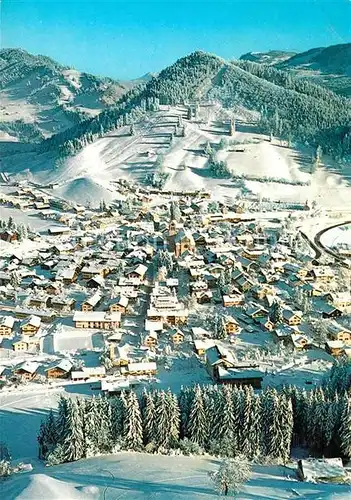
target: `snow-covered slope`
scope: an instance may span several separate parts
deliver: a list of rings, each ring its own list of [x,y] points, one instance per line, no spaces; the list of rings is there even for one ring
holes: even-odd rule
[[[201,457],[162,456],[133,453],[121,453],[117,455],[104,456],[48,468],[41,473],[36,473],[19,475],[2,483],[2,496],[8,500],[113,500],[125,498],[132,500],[156,499],[173,500],[205,499],[214,500],[218,497],[208,477],[208,471],[217,469],[217,460]],[[279,500],[297,498],[317,500],[345,500],[349,498],[349,487],[332,484],[315,484],[298,482],[295,478],[294,470],[277,466],[265,467],[255,467],[252,479],[243,487],[242,492],[235,497],[239,500],[266,499]]]
[[[38,140],[42,137],[46,137],[68,128],[84,117],[94,116],[107,106],[112,104],[135,83],[121,83],[108,78],[100,78],[65,67],[44,56],[34,56],[20,49],[2,49],[0,55],[0,131],[8,134],[12,138],[28,141]],[[0,140],[6,140],[6,136],[3,136]]]
[[[296,55],[296,52],[292,52],[276,50],[272,50],[267,52],[249,52],[240,56],[239,60],[244,60],[271,65],[275,65],[284,61],[288,60],[292,57]]]
[[[251,116],[242,110],[236,114],[237,129],[233,137],[228,137],[228,112],[218,105],[202,105],[200,109],[200,120],[186,123],[186,137],[176,137],[170,144],[170,136],[180,115],[185,116],[185,108],[163,106],[160,111],[152,114],[135,126],[135,135],[129,136],[129,127],[121,128],[85,147],[75,156],[57,161],[47,154],[24,153],[3,156],[4,170],[44,183],[53,182],[59,185],[50,193],[80,203],[89,202],[96,205],[102,200],[111,201],[119,196],[115,181],[126,179],[147,185],[147,176],[155,172],[155,162],[159,154],[163,156],[164,170],[168,176],[164,189],[183,190],[211,190],[214,196],[221,199],[233,199],[244,190],[265,198],[292,202],[297,201],[302,203],[315,199],[329,206],[351,205],[350,188],[341,177],[321,167],[314,175],[309,174],[311,151],[300,152],[290,148],[276,139],[270,142],[267,136],[253,133],[246,122]],[[234,142],[217,153],[218,159],[226,161],[235,179],[214,178],[208,167],[208,159],[203,152],[208,141],[215,150],[222,138]]]

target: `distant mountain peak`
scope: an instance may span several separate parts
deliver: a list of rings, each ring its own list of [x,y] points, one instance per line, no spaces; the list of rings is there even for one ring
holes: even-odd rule
[[[249,52],[240,56],[239,60],[245,60],[253,62],[262,63],[271,65],[275,65],[289,59],[297,54],[296,52],[279,50],[271,50],[267,52]]]

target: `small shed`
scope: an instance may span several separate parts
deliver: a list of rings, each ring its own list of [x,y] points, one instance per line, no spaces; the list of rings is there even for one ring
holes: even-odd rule
[[[312,458],[304,460],[299,460],[298,463],[297,475],[302,481],[313,482],[319,481],[326,482],[342,482],[346,476],[346,472],[343,466],[342,459],[340,458],[323,458],[317,459]]]

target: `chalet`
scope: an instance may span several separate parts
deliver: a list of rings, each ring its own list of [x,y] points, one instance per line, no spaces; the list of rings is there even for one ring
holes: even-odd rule
[[[245,314],[249,317],[254,320],[261,318],[265,318],[268,314],[268,312],[264,307],[259,304],[251,303],[249,303],[245,311]]]
[[[302,312],[300,311],[295,311],[295,312],[288,308],[284,308],[282,312],[283,321],[290,326],[293,326],[300,325],[302,320]]]
[[[304,350],[309,344],[310,342],[308,338],[304,335],[299,333],[293,333],[295,334],[291,334],[290,338],[293,345],[296,350],[301,351],[299,350]]]
[[[215,342],[213,339],[205,338],[195,338],[194,341],[194,349],[197,355],[203,355],[206,353],[207,349],[211,348],[215,346]]]
[[[275,341],[290,341],[291,339],[291,335],[294,334],[300,334],[299,330],[295,327],[291,327],[286,324],[282,324],[280,325],[275,327],[272,331],[274,338]]]
[[[68,298],[64,297],[60,298],[59,297],[55,298],[51,298],[50,301],[50,307],[56,311],[63,312],[69,312],[73,310],[75,306],[76,302],[73,298]]]
[[[328,326],[328,336],[331,340],[340,341],[348,345],[351,345],[351,331],[343,327],[337,323],[330,323]]]
[[[224,307],[235,307],[243,305],[244,303],[245,298],[243,294],[242,295],[239,291],[233,292],[232,290],[232,293],[228,295],[224,295],[222,298]]]
[[[248,364],[243,363],[232,367],[227,368],[221,364],[218,368],[217,382],[221,384],[233,385],[242,386],[251,386],[256,389],[260,389],[262,387],[262,383],[264,374],[262,370],[258,369],[258,365],[248,363]]]
[[[267,317],[265,318],[260,318],[259,317],[258,322],[260,326],[263,331],[273,331],[275,326],[273,322]]]
[[[49,295],[57,295],[61,293],[61,285],[53,282],[49,282],[51,283],[45,284],[44,289],[45,287],[45,292]]]
[[[101,329],[111,329],[118,328],[120,325],[121,316],[120,312],[110,313],[106,312],[94,311],[91,312],[75,311],[73,318],[75,328],[83,328],[90,329],[88,328]]]
[[[55,255],[65,255],[70,253],[74,250],[74,246],[72,244],[68,243],[63,243],[65,244],[58,244],[54,245],[51,249],[51,253]]]
[[[69,285],[73,283],[77,280],[78,274],[78,269],[76,265],[70,265],[70,266],[58,269],[55,276],[55,280],[58,281],[62,281],[64,284]]]
[[[187,309],[180,307],[177,309],[163,309],[151,307],[147,311],[147,319],[154,321],[162,321],[171,325],[182,324],[186,323],[188,318],[189,313]]]
[[[48,234],[53,236],[66,235],[70,233],[70,228],[65,226],[53,226],[48,229]]]
[[[298,460],[297,476],[303,481],[314,482],[314,483],[319,481],[324,483],[329,482],[333,483],[340,482],[344,482],[346,476],[346,472],[343,466],[342,458],[308,458],[310,459]]]
[[[201,327],[192,327],[191,330],[193,338],[194,339],[200,339],[209,338],[211,337],[211,333],[207,330]]]
[[[121,346],[111,343],[110,346],[110,350],[109,352],[111,361],[114,366],[127,366],[130,361],[130,358],[131,346],[128,344]]]
[[[86,285],[88,289],[89,288],[96,289],[104,286],[105,284],[105,279],[98,275],[88,280]]]
[[[92,379],[98,379],[102,378],[106,376],[106,368],[103,366],[100,366],[96,367],[83,367],[81,370],[77,371],[71,371],[71,380],[74,381],[84,381]]]
[[[21,379],[26,381],[30,381],[36,378],[38,369],[40,365],[37,363],[28,361],[24,363],[14,370],[14,374]]]
[[[236,334],[240,333],[241,330],[240,326],[236,320],[231,316],[226,316],[225,319],[225,325],[226,333],[229,335]]]
[[[48,296],[40,296],[36,295],[29,298],[28,304],[30,307],[34,307],[40,309],[44,309],[47,307],[49,298]]]
[[[324,283],[330,283],[335,277],[333,270],[329,267],[322,266],[318,266],[318,267],[313,268],[310,272],[311,277],[316,281]]]
[[[211,376],[214,380],[218,380],[218,370],[220,366],[227,368],[231,368],[235,366],[235,360],[232,354],[228,350],[223,347],[219,345],[214,345],[206,349],[205,354],[205,361],[207,370]]]
[[[326,351],[327,352],[333,356],[337,357],[342,355],[344,352],[344,348],[345,346],[343,342],[338,340],[330,340],[325,343],[325,347]]]
[[[109,310],[111,313],[116,312],[120,312],[121,314],[125,314],[128,306],[129,301],[128,297],[124,296],[121,296],[115,299],[112,299],[109,305]]]
[[[127,272],[126,275],[128,278],[129,279],[138,279],[141,281],[143,281],[148,268],[148,267],[142,264],[139,264],[134,268]]]
[[[62,359],[60,362],[46,369],[46,375],[48,379],[64,378],[68,378],[72,369],[73,365],[70,361],[66,359]]]
[[[0,238],[1,240],[6,242],[11,243],[18,240],[18,235],[16,231],[5,230],[0,233]]]
[[[172,329],[170,332],[170,336],[173,343],[174,344],[176,345],[182,343],[184,340],[184,333],[179,329]]]
[[[158,337],[157,332],[153,331],[151,331],[146,335],[145,336],[142,344],[153,350],[155,349],[158,342]]]
[[[351,295],[349,291],[345,291],[347,292],[332,293],[326,294],[325,298],[330,304],[338,308],[343,308],[347,307],[351,305]]]
[[[3,338],[10,338],[13,336],[14,318],[10,316],[3,316],[5,317],[0,317],[0,339]]]
[[[129,362],[126,368],[121,368],[121,373],[127,374],[130,375],[155,375],[157,371],[157,366],[155,362],[142,362],[138,363],[134,362]]]
[[[29,350],[29,345],[27,341],[23,340],[19,340],[12,343],[12,347],[13,351],[18,352],[25,352]]]
[[[235,281],[235,283],[239,290],[243,292],[246,292],[252,289],[254,285],[254,284],[248,277],[243,274],[242,275],[238,277]]]
[[[275,291],[273,287],[268,285],[256,285],[250,290],[253,297],[258,300],[263,300],[269,295],[273,297],[274,295],[275,297]]]
[[[211,302],[213,298],[213,292],[209,290],[205,290],[207,291],[199,291],[192,294],[192,295],[196,300],[199,304],[211,303]]]
[[[21,331],[22,334],[27,335],[34,335],[39,331],[41,324],[41,319],[40,317],[35,315],[31,315],[31,316],[24,320],[20,327]]]
[[[334,306],[330,305],[331,304],[324,303],[321,308],[322,317],[325,318],[330,318],[328,319],[340,317],[342,315],[342,311]]]
[[[254,247],[250,248],[245,248],[243,252],[243,256],[246,258],[250,260],[258,260],[261,255],[263,254],[264,250],[264,248],[262,247]]]
[[[94,311],[101,303],[103,299],[103,295],[99,292],[96,292],[96,293],[84,301],[81,305],[81,311],[88,312]]]
[[[89,280],[98,276],[102,277],[103,278],[109,273],[109,269],[102,265],[96,265],[90,264],[92,265],[87,265],[82,268],[81,272],[81,276],[83,280]]]

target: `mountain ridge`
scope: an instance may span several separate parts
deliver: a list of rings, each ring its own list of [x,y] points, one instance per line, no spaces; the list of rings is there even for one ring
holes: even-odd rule
[[[1,107],[0,132],[7,134],[9,138],[19,139],[26,142],[37,141],[68,128],[87,117],[95,115],[112,104],[134,84],[130,82],[119,82],[109,78],[98,77],[63,65],[46,56],[32,54],[22,49],[11,48],[0,50],[0,91]]]

